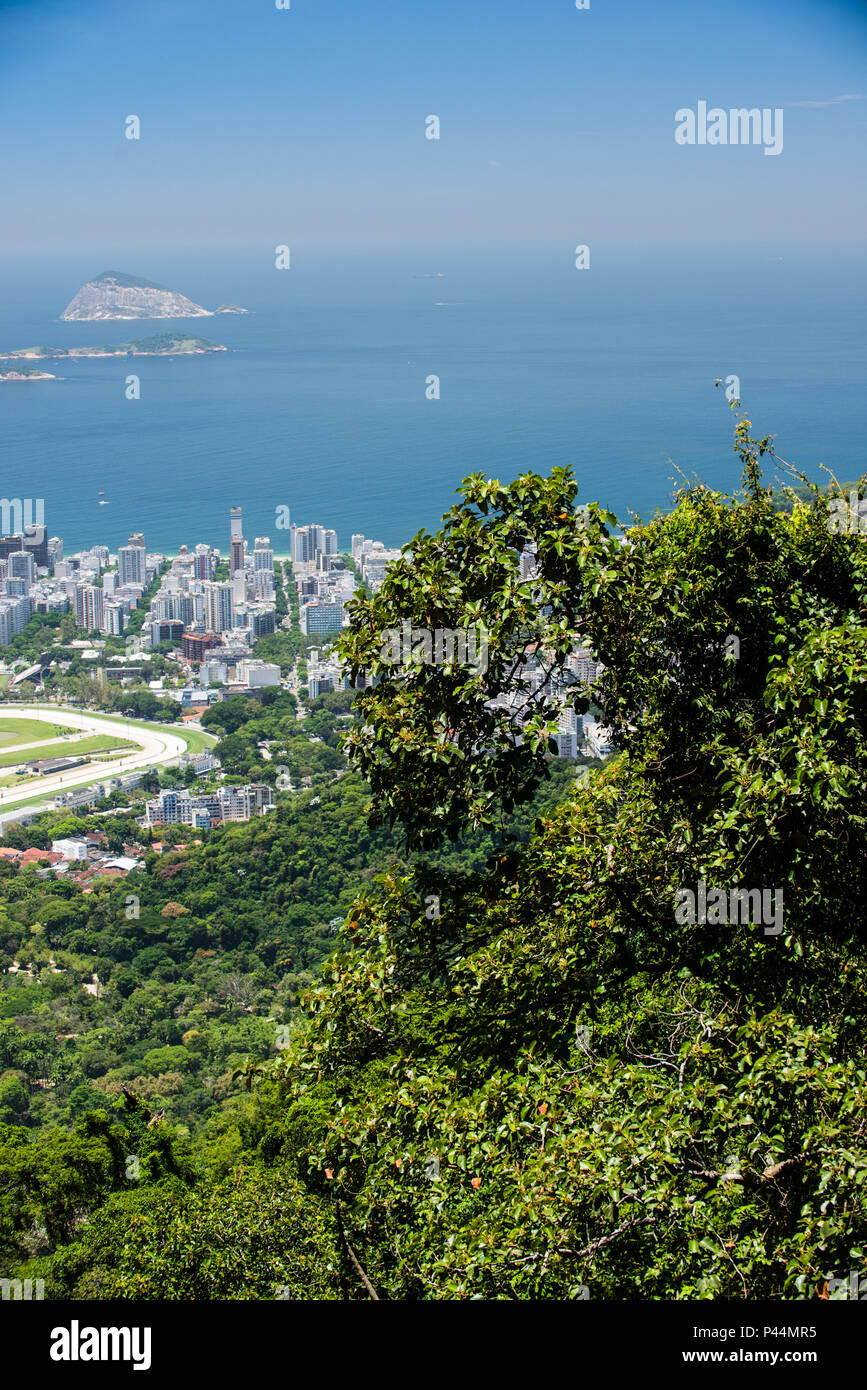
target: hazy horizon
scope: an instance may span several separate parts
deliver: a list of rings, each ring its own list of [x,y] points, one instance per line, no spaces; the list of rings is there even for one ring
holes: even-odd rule
[[[25,254],[108,248],[198,249],[291,246],[395,247],[650,246],[674,249],[768,245],[770,255],[864,246],[863,152],[867,130],[867,16],[861,4],[731,0],[725,7],[596,0],[579,12],[570,0],[441,0],[435,8],[393,0],[362,7],[349,0],[296,0],[282,11],[270,0],[154,0],[141,7],[82,0],[71,14],[61,0],[16,0],[0,12],[0,110],[16,135],[0,152],[6,200],[0,250]],[[759,147],[681,147],[674,140],[675,112],[702,100],[722,108],[781,109],[785,118],[783,153],[768,159]],[[425,139],[425,119],[435,113],[442,124],[438,141]],[[126,118],[140,118],[140,139],[125,139]]]

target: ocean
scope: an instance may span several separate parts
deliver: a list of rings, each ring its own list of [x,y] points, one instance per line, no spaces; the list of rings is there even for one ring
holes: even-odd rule
[[[739,377],[741,398],[756,431],[776,434],[779,454],[819,480],[823,463],[846,481],[865,471],[867,275],[863,262],[782,259],[756,252],[669,257],[592,249],[589,270],[575,270],[572,247],[491,254],[411,250],[342,253],[338,248],[292,248],[292,269],[278,272],[269,246],[217,253],[100,250],[87,259],[25,260],[0,267],[0,351],[37,344],[70,346],[123,341],[177,328],[224,343],[231,351],[211,356],[80,361],[45,364],[64,378],[56,382],[0,383],[0,486],[5,497],[43,498],[49,533],[62,535],[67,552],[101,542],[113,548],[141,530],[149,549],[169,552],[204,541],[228,551],[229,507],[242,506],[246,538],[269,534],[276,551],[285,551],[285,534],[275,528],[278,509],[289,506],[293,521],[335,527],[343,547],[357,531],[393,547],[437,526],[465,475],[480,471],[507,481],[523,470],[572,466],[582,501],[601,500],[624,521],[669,507],[678,471],[726,491],[738,487],[741,469],[732,449],[734,418],[716,378]],[[61,323],[58,316],[83,282],[112,268],[168,285],[210,309],[225,301],[245,306],[251,314],[178,321]],[[132,371],[141,379],[141,399],[126,400],[124,379]],[[431,376],[439,377],[440,399],[426,398]]]

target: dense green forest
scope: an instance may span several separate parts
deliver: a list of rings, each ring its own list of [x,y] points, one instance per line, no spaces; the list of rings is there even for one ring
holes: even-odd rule
[[[318,784],[288,794],[264,820],[223,830],[84,900],[67,886],[12,868],[2,878],[7,953],[55,960],[28,984],[5,981],[5,1125],[0,1128],[0,1233],[7,1267],[45,1280],[47,1298],[244,1299],[809,1298],[864,1261],[867,1110],[864,791],[867,646],[864,540],[829,528],[829,495],[814,488],[781,511],[759,471],[772,446],[741,419],[735,435],[745,483],[737,497],[685,485],[672,511],[615,538],[613,518],[592,503],[578,515],[572,473],[524,474],[509,485],[476,474],[434,537],[421,532],[375,597],[359,593],[340,649],[354,672],[372,676],[350,710],[320,708],[324,747],[352,769],[317,767]],[[605,664],[596,694],[620,754],[585,778],[551,759],[551,706],[527,699],[521,740],[515,740],[514,702],[527,696],[519,658],[530,648],[561,668],[580,637]],[[407,618],[418,627],[483,627],[490,651],[486,670],[387,661],[380,634]],[[280,756],[293,757],[290,711],[244,710],[230,702],[209,712],[232,771],[258,766],[259,720],[276,719]],[[98,999],[73,987],[92,962],[106,988]],[[522,580],[518,554],[533,547],[537,572]],[[123,899],[138,894],[141,915],[128,922]],[[348,736],[340,749],[329,742],[344,714]],[[751,893],[749,921],[728,904]],[[692,892],[700,910],[678,910]]]
[[[4,845],[46,848],[52,840],[98,830],[107,835],[109,849],[119,853],[129,841],[143,841],[144,866],[123,880],[105,880],[87,894],[74,882],[38,877],[36,864],[22,868],[0,859],[0,1113],[0,1120],[36,1128],[69,1120],[134,1081],[168,1102],[170,1113],[194,1128],[213,1110],[217,1080],[248,1055],[265,1056],[274,1049],[275,1023],[294,1015],[300,990],[311,984],[360,886],[388,866],[403,865],[395,836],[388,830],[371,831],[364,813],[369,796],[357,775],[349,774],[326,788],[286,796],[272,813],[251,822],[194,834],[182,825],[142,833],[129,810],[107,819],[61,812],[42,815],[29,827],[8,826]],[[574,768],[560,764],[538,804],[552,804],[572,780]],[[474,866],[492,846],[458,845],[445,859]],[[530,818],[514,823],[516,833],[529,837]],[[98,997],[81,989],[97,974]],[[158,855],[147,842],[156,838],[164,843]]]
[[[238,1071],[275,1055],[277,1040],[299,1026],[301,993],[312,986],[359,889],[384,870],[405,871],[397,836],[367,824],[368,791],[337,750],[353,692],[321,696],[299,723],[293,696],[268,690],[265,702],[233,696],[204,715],[234,781],[262,775],[274,781],[278,763],[263,761],[256,745],[265,738],[298,779],[309,775],[312,788],[280,796],[277,810],[256,821],[195,834],[183,825],[142,832],[135,819],[136,804],[111,817],[47,811],[27,826],[7,826],[4,846],[48,848],[52,839],[101,831],[114,853],[135,842],[144,850],[144,866],[123,880],[106,880],[86,894],[79,886],[0,859],[0,1173],[13,1184],[0,1192],[0,1263],[4,1267],[61,1245],[110,1194],[130,1189],[126,1158],[135,1154],[142,1182],[171,1173],[195,1174],[215,1149],[223,1160],[242,1154],[239,1125],[251,1103]],[[539,795],[538,807],[552,806],[574,779],[575,767],[560,762]],[[449,850],[449,864],[483,865],[494,843],[490,840]],[[513,833],[530,838],[531,812],[513,821]],[[162,1117],[142,1146],[140,1132],[155,1115]],[[161,855],[149,848],[156,838],[164,842]],[[177,772],[162,774],[167,784],[178,783]]]

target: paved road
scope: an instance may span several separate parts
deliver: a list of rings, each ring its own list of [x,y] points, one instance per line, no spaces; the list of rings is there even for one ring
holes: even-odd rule
[[[132,726],[126,729],[120,723],[104,718],[99,714],[53,706],[44,709],[21,705],[0,703],[0,717],[4,712],[48,723],[61,723],[94,735],[134,738],[141,746],[129,755],[106,763],[91,761],[79,768],[41,778],[38,784],[32,782],[21,788],[0,788],[0,816],[8,808],[39,795],[48,800],[67,790],[79,788],[138,769],[168,763],[186,751],[186,743],[177,734]]]

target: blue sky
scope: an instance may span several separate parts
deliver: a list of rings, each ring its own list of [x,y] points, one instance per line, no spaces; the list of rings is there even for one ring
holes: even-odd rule
[[[77,253],[91,246],[220,249],[282,242],[344,249],[417,245],[497,249],[574,244],[683,250],[760,246],[768,254],[838,252],[863,246],[867,106],[867,6],[831,1],[592,0],[587,12],[564,0],[299,0],[282,12],[269,0],[76,0],[0,0],[0,177],[4,191],[0,246],[5,254]],[[679,147],[674,140],[674,112],[702,100],[712,105],[784,108],[784,151],[775,159],[756,148]],[[431,113],[441,118],[441,140],[424,139],[424,119]],[[123,138],[125,116],[141,118],[141,140]]]

